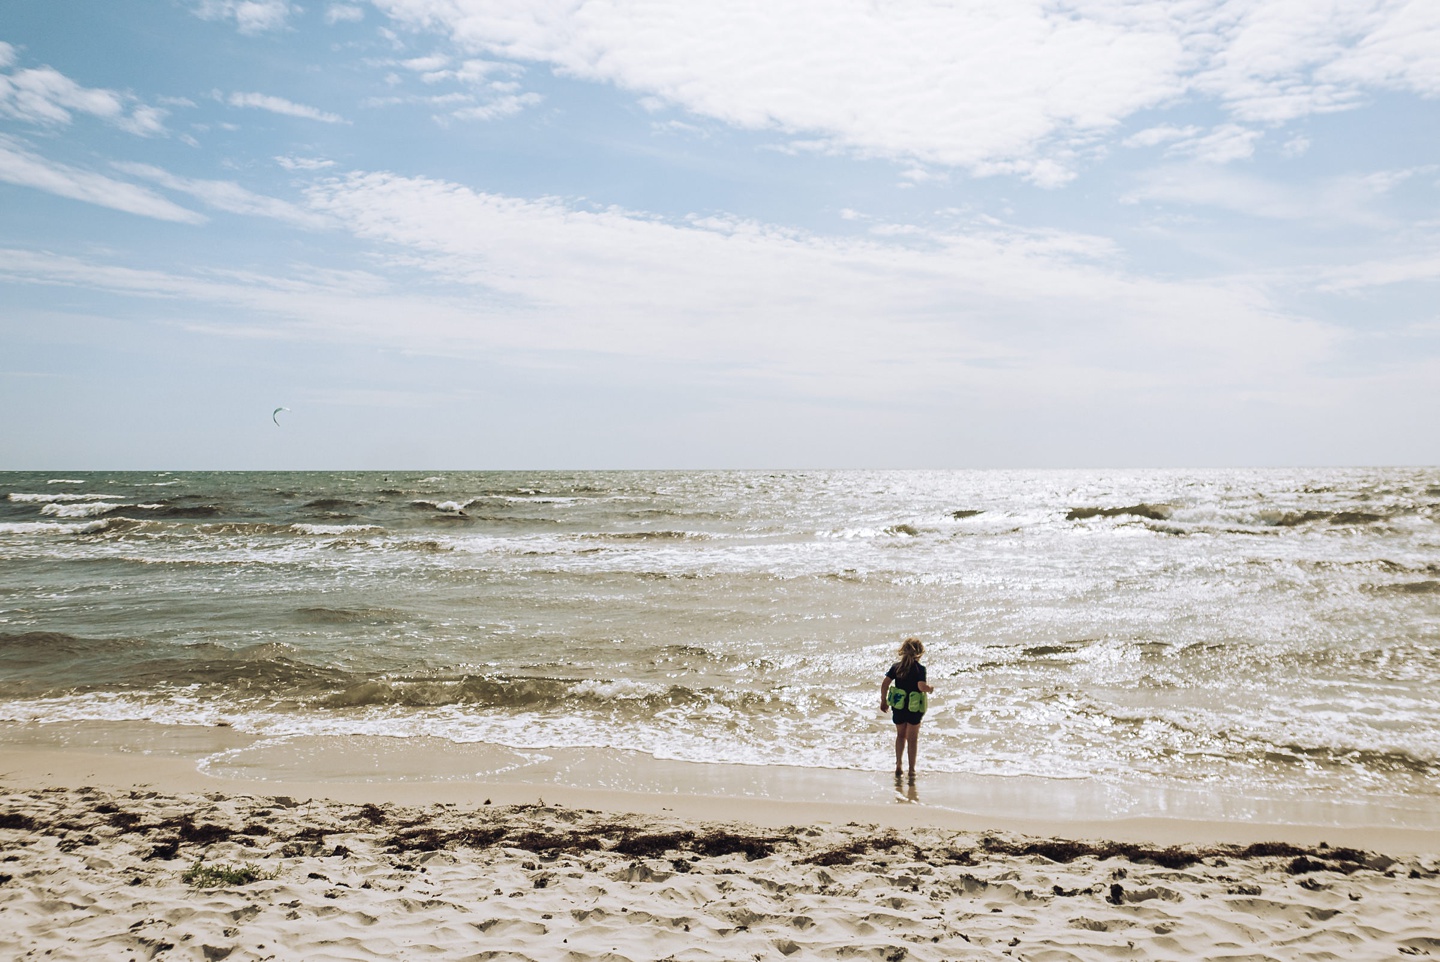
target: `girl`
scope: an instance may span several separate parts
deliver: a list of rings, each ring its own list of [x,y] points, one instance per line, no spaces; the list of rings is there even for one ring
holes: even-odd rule
[[[895,753],[897,778],[902,774],[901,758],[908,746],[909,774],[913,777],[915,773],[918,735],[920,724],[927,706],[925,695],[935,689],[926,682],[926,668],[918,661],[924,653],[924,646],[918,638],[911,637],[904,640],[899,649],[897,662],[891,666],[881,683],[882,710],[890,709],[896,729]]]

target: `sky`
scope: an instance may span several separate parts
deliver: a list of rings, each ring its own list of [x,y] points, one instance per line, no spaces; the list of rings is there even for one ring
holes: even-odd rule
[[[1205,467],[1440,463],[1440,7],[1432,0],[651,0],[152,0],[4,0],[0,15],[0,469],[317,469]]]

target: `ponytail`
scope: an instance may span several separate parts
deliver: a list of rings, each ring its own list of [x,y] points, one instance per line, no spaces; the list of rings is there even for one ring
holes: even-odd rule
[[[900,646],[898,654],[898,674],[903,675],[910,673],[923,655],[925,650],[923,643],[917,638],[911,637],[905,639]]]

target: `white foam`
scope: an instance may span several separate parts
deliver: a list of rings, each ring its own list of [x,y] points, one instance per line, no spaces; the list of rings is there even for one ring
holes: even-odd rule
[[[52,494],[11,492],[7,497],[10,501],[20,503],[45,503],[104,500],[118,500],[121,495],[88,493],[81,494],[63,493]]]
[[[880,533],[876,528],[860,527],[855,527],[835,530],[817,532],[818,537],[826,539],[845,540],[868,539],[876,538]]]
[[[328,525],[297,523],[291,525],[291,529],[299,533],[314,535],[342,535],[363,532],[384,532],[384,527],[366,524],[354,525]]]
[[[410,503],[429,506],[445,513],[456,514],[462,513],[465,508],[479,500],[479,498],[472,498],[463,502],[451,500],[437,502],[423,499],[418,499]]]
[[[118,509],[131,506],[119,503],[90,501],[79,503],[47,503],[41,509],[42,515],[64,518],[76,518],[97,517]]]
[[[82,484],[87,483],[83,480],[58,478],[60,479],[51,479],[47,480],[46,484]]]
[[[82,524],[68,524],[56,522],[34,522],[0,523],[0,534],[43,534],[60,535],[83,534],[106,530],[109,525],[109,521],[100,520]]]

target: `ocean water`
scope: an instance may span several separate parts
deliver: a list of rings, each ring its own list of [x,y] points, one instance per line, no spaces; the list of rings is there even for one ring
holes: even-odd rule
[[[922,736],[922,766],[931,772],[1045,777],[1274,797],[1392,800],[1435,812],[1440,788],[1440,471],[1432,469],[891,472],[177,473],[0,473],[0,721],[141,720],[176,725],[226,724],[273,740],[308,734],[424,737],[521,749],[622,750],[689,762],[886,771],[893,764],[877,689],[902,637],[920,635],[935,693]]]

